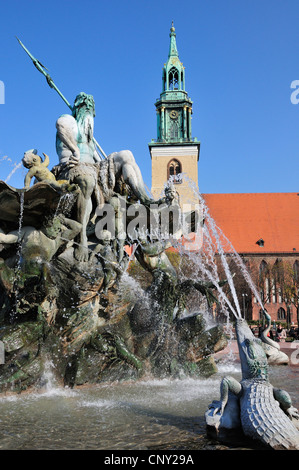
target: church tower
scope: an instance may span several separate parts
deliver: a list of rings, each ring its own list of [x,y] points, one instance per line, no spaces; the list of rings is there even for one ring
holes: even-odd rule
[[[152,186],[151,190],[154,198],[158,199],[161,195],[165,185],[169,179],[174,183],[179,194],[182,208],[183,204],[196,203],[194,193],[190,185],[190,179],[198,188],[198,163],[200,144],[196,138],[192,139],[191,126],[192,102],[185,90],[185,68],[180,61],[177,48],[175,29],[172,22],[170,33],[170,43],[168,59],[163,68],[162,77],[162,91],[159,99],[155,102],[157,118],[157,139],[150,142],[149,147],[152,163]]]

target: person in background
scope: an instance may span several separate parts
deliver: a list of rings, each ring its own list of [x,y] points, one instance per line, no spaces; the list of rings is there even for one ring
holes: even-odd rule
[[[282,326],[280,322],[277,326],[277,337],[279,342],[284,342],[286,338],[286,331]]]

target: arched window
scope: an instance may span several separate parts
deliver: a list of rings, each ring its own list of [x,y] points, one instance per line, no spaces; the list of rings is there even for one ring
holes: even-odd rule
[[[174,67],[172,67],[169,72],[168,76],[169,80],[169,90],[176,90],[178,89],[178,85],[179,79],[178,70]]]
[[[177,121],[173,121],[172,123],[171,121],[170,134],[170,140],[175,141],[177,141],[179,136],[179,130],[178,123]]]
[[[277,316],[277,320],[286,320],[286,312],[284,308],[280,307],[278,310]]]
[[[268,268],[268,264],[263,260],[260,264],[259,270],[260,278],[264,276],[265,273],[268,273],[269,269]]]
[[[263,310],[261,308],[259,311],[259,321],[262,322],[264,318]]]
[[[271,286],[269,268],[267,263],[263,260],[260,264],[259,271],[259,283],[262,301],[265,302],[269,303],[271,300]]]
[[[294,275],[294,279],[297,284],[299,284],[299,261],[297,260],[296,260],[293,266]]]
[[[163,91],[167,90],[166,89],[166,74],[165,69],[163,69],[162,78],[163,87]]]
[[[284,267],[282,259],[277,259],[274,264],[273,271],[275,278],[278,283],[282,283],[284,279]]]
[[[174,159],[168,163],[167,175],[168,181],[170,178],[173,183],[178,184],[182,182],[181,174],[182,172],[182,168],[181,164],[178,160]]]
[[[273,303],[279,302],[280,304],[282,301],[283,294],[284,276],[284,267],[282,259],[277,259],[274,264],[272,271],[273,275],[272,282],[272,293]]]

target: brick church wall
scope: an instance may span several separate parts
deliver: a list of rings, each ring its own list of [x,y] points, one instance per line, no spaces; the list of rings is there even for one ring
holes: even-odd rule
[[[297,272],[297,283],[295,282],[296,274],[294,268],[295,261],[299,266],[299,255],[287,254],[275,254],[273,255],[266,254],[262,255],[243,255],[242,257],[245,261],[251,275],[252,279],[257,287],[260,283],[260,271],[261,263],[266,263],[269,270],[269,275],[262,276],[265,280],[264,285],[264,306],[271,317],[272,321],[281,322],[286,322],[288,309],[289,308],[290,317],[289,320],[297,325],[298,319],[298,295],[299,281]],[[260,305],[252,295],[247,307],[252,320],[260,320]],[[295,297],[293,302],[286,303],[284,297],[284,293],[279,294],[280,285],[283,290],[283,284],[288,287],[294,286],[297,292],[297,302]],[[277,275],[277,269],[273,266],[279,261],[283,268],[283,274],[284,282],[275,282],[275,272]],[[285,319],[281,318],[280,313],[285,312]],[[273,288],[276,284],[276,290]],[[270,279],[267,282],[266,278]]]

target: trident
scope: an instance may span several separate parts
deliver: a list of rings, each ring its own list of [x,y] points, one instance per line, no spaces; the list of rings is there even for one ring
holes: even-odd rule
[[[54,83],[51,77],[48,72],[48,69],[38,60],[34,57],[32,55],[20,40],[17,36],[16,38],[20,44],[27,54],[28,54],[37,70],[41,72],[46,78],[48,85],[55,90],[67,105],[70,109],[72,111],[74,110],[73,109],[71,105]],[[106,160],[107,156],[99,144],[93,136],[93,140],[97,148],[97,151],[101,159],[105,158]]]

